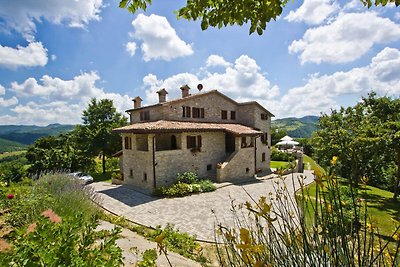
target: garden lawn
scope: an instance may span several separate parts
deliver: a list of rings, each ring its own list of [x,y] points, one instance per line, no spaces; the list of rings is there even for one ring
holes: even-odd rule
[[[284,161],[271,161],[270,164],[270,168],[274,168],[278,169],[280,168],[287,169],[289,165],[289,163]]]
[[[367,201],[367,206],[368,212],[370,219],[371,224],[377,227],[379,233],[384,236],[389,237],[400,223],[400,202],[393,202],[393,193],[391,192],[367,185],[364,192],[364,190],[360,184],[359,196]],[[316,192],[316,183],[314,182],[306,188],[305,195],[309,195],[309,198],[315,202]],[[347,186],[346,180],[341,177],[338,182],[344,186]],[[300,192],[297,193],[299,196]],[[311,210],[311,207],[308,208]]]
[[[310,157],[305,154],[303,154],[303,161],[304,167],[306,170],[308,166],[311,170],[318,170],[322,173],[325,174],[325,170],[319,165]]]

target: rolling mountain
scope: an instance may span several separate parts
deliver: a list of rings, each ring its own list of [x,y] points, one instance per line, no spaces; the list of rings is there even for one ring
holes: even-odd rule
[[[0,125],[0,151],[7,151],[1,149],[1,144],[7,145],[5,141],[14,141],[16,146],[20,145],[24,146],[32,144],[35,140],[39,138],[44,136],[55,135],[66,132],[70,131],[76,126],[72,125],[52,124],[46,126],[40,126],[28,125],[30,126],[22,125]]]
[[[287,131],[288,135],[292,137],[299,138],[310,137],[313,132],[317,130],[319,117],[317,116],[304,116],[306,117],[299,118],[295,118],[293,117],[274,120],[272,122],[272,127],[278,129],[283,129]]]
[[[8,152],[22,150],[25,148],[26,148],[27,145],[17,142],[8,140],[1,138],[0,139],[0,152]]]

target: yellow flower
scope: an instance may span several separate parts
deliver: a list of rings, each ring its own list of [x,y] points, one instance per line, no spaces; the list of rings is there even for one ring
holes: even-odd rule
[[[323,248],[323,249],[325,253],[329,253],[329,249],[328,245],[325,244]]]
[[[332,160],[331,161],[331,165],[335,166],[337,162],[338,157],[337,156],[333,156]]]
[[[245,228],[241,228],[240,231],[240,237],[241,241],[245,244],[249,244],[251,243],[251,239],[249,230]]]
[[[369,179],[365,176],[364,175],[361,179],[363,185],[367,185],[366,184],[368,180]]]
[[[332,213],[332,205],[330,204],[326,204],[326,209],[328,213]]]

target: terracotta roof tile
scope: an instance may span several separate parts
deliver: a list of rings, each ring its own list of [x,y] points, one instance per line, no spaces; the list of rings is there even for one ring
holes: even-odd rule
[[[194,122],[170,121],[162,120],[153,122],[137,123],[127,126],[119,128],[114,129],[113,131],[119,133],[152,133],[175,132],[196,132],[200,131],[204,132],[212,131],[210,132],[219,131],[228,132],[237,135],[259,135],[263,133],[251,127],[250,127],[239,124],[216,123]]]

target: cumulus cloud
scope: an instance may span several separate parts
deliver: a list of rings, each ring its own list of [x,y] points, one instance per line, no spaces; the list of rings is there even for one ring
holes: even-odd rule
[[[0,97],[0,107],[7,107],[15,105],[18,103],[18,99],[15,97],[9,98],[11,99],[6,99],[2,97]],[[5,90],[4,86],[0,85],[0,96],[3,95],[5,95]]]
[[[352,69],[345,72],[341,71],[328,75],[310,75],[305,85],[290,89],[280,100],[280,105],[276,107],[272,108],[278,115],[291,116],[300,116],[312,114],[318,115],[321,112],[328,112],[330,108],[336,108],[339,106],[336,99],[342,96],[347,96],[351,95],[358,99],[372,90],[377,92],[380,95],[386,95],[398,97],[400,94],[400,52],[398,49],[386,47],[375,56],[367,66]]]
[[[365,12],[363,13],[341,13],[334,22],[328,25],[321,26],[314,28],[308,29],[300,40],[293,41],[289,48],[289,53],[300,53],[299,57],[302,63],[311,62],[319,64],[323,62],[332,63],[342,63],[354,61],[369,51],[374,44],[386,44],[400,39],[400,26],[387,18],[379,17],[377,13],[371,12]]]
[[[70,1],[48,0],[16,0],[14,1],[2,1],[0,12],[0,16],[4,21],[3,27],[14,30],[21,33],[29,40],[34,40],[33,36],[36,29],[36,23],[40,22],[44,19],[50,22],[57,24],[65,23],[71,27],[84,27],[91,21],[96,21],[100,20],[100,13],[103,6],[103,0],[76,0]]]
[[[162,59],[168,61],[175,58],[187,56],[193,54],[192,46],[181,39],[180,39],[175,30],[169,23],[165,17],[152,14],[153,15],[147,16],[140,13],[135,20],[133,20],[132,24],[134,28],[134,32],[133,37],[142,41],[141,48],[143,55],[143,60],[148,61],[154,59]]]
[[[227,62],[222,56],[216,55],[211,55],[207,58],[206,63],[206,67],[217,67],[215,66],[227,67],[231,66],[231,63]]]
[[[315,25],[322,23],[326,19],[333,13],[339,9],[338,5],[330,0],[304,0],[303,4],[295,11],[290,11],[288,15],[284,18],[290,22],[304,22],[308,24]]]
[[[57,122],[62,123],[80,123],[82,111],[86,108],[90,99],[94,97],[98,99],[111,99],[119,112],[123,112],[132,107],[132,102],[129,96],[120,94],[107,92],[102,88],[97,87],[96,82],[100,80],[100,76],[95,72],[88,72],[76,76],[69,80],[64,80],[57,77],[51,77],[45,74],[39,81],[31,77],[20,83],[15,82],[11,83],[11,91],[23,99],[36,99],[27,103],[21,103],[11,109],[12,116],[9,114],[0,116],[0,121],[3,123],[31,124],[44,125]],[[7,101],[8,105],[16,105],[18,100],[15,96]]]
[[[131,55],[129,56],[134,56],[136,51],[137,46],[135,42],[128,42],[126,45],[126,51]]]
[[[146,102],[149,104],[156,103],[158,98],[156,92],[161,88],[165,88],[169,92],[168,97],[172,99],[180,97],[180,92],[179,88],[183,85],[187,84],[192,88],[192,92],[196,92],[197,84],[201,83],[204,87],[203,91],[216,89],[234,99],[239,101],[258,100],[262,102],[271,99],[279,94],[279,89],[277,85],[272,85],[261,71],[255,60],[246,55],[243,55],[236,59],[234,63],[225,62],[225,67],[223,71],[219,72],[210,72],[205,68],[206,72],[202,77],[189,73],[180,73],[167,78],[163,80],[159,80],[154,74],[149,74],[143,78],[143,82],[146,94]],[[211,59],[217,59],[220,64],[222,57],[214,55]],[[209,61],[207,59],[206,66]]]
[[[45,66],[48,61],[47,49],[43,47],[42,42],[31,42],[27,47],[17,46],[17,48],[13,48],[5,46],[0,45],[0,66],[2,67],[14,69],[20,67],[24,67]]]

